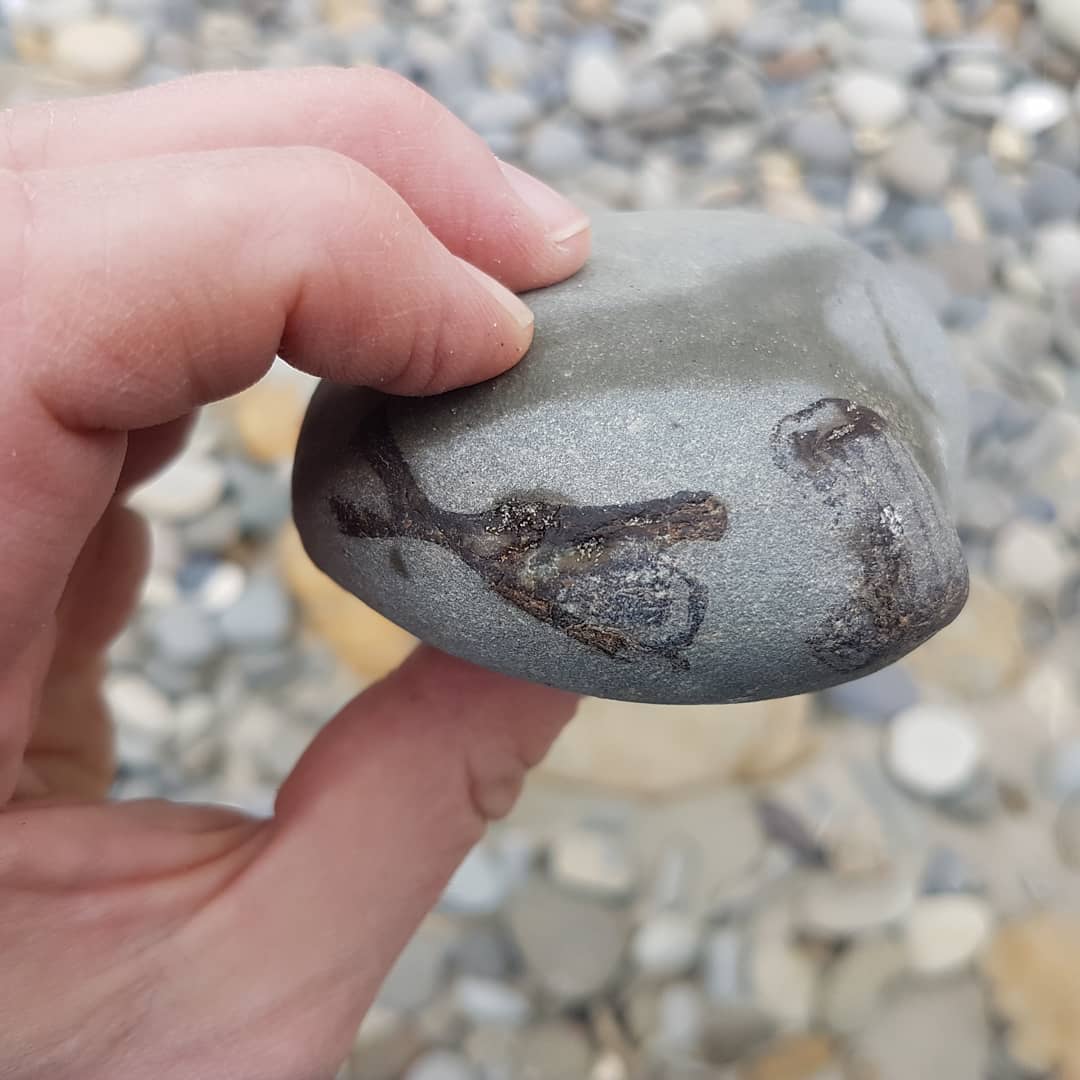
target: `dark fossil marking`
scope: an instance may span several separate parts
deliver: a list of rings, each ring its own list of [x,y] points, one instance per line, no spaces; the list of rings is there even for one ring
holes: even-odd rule
[[[786,472],[809,485],[814,497],[831,516],[831,524],[854,557],[859,569],[844,599],[833,607],[807,645],[822,664],[844,675],[889,663],[910,651],[958,613],[967,598],[967,571],[954,530],[941,514],[938,500],[926,476],[902,443],[891,434],[886,420],[874,410],[842,398],[826,398],[783,418],[772,432],[774,461]],[[883,500],[882,492],[905,493],[899,506]]]
[[[693,642],[702,624],[708,601],[707,585],[679,567],[666,550],[683,541],[718,541],[726,533],[727,507],[711,493],[683,491],[669,497],[609,506],[572,506],[537,492],[510,496],[479,513],[453,513],[434,504],[420,488],[393,435],[384,411],[369,418],[351,444],[382,484],[390,504],[386,516],[334,495],[329,501],[341,532],[350,537],[416,539],[436,544],[452,552],[484,580],[495,593],[528,614],[618,661],[644,655],[662,656],[678,669],[690,666],[681,653]],[[399,571],[405,567],[398,552]]]

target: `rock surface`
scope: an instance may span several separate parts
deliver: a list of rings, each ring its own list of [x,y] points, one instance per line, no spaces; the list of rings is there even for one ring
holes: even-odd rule
[[[702,213],[600,216],[591,265],[569,282],[528,296],[539,326],[531,355],[507,376],[435,399],[407,400],[325,384],[315,395],[301,438],[294,475],[294,512],[307,550],[329,575],[422,640],[494,670],[603,697],[677,704],[753,700],[833,685],[883,666],[914,648],[955,616],[967,596],[967,571],[947,509],[962,453],[962,393],[931,317],[874,259],[825,232],[747,215]]]

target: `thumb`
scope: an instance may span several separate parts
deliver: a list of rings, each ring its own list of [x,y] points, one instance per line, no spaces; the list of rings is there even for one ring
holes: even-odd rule
[[[539,762],[576,707],[576,696],[496,675],[422,646],[398,670],[346,706],[316,738],[281,789],[264,847],[231,889],[230,909],[257,913],[236,945],[250,955],[270,957],[291,980],[331,980],[339,1014],[334,1021],[350,1039],[391,964],[471,847],[480,839],[488,822],[504,815],[514,804],[528,769]],[[216,968],[250,980],[250,964],[216,964]],[[324,1008],[321,1023],[332,1022]]]

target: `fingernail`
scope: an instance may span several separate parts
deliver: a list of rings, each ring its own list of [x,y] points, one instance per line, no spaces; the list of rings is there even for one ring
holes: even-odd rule
[[[458,258],[459,263],[471,273],[474,277],[505,310],[522,329],[526,329],[532,326],[534,322],[534,316],[532,311],[519,297],[496,280],[465,260]]]
[[[544,223],[548,238],[552,243],[561,244],[584,232],[589,226],[589,218],[581,209],[538,179],[508,163],[500,161],[499,165],[508,182],[518,196]]]

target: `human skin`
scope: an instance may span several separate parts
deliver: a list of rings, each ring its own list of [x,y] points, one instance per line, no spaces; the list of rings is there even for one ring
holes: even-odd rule
[[[532,337],[531,315],[510,292],[551,284],[575,271],[588,255],[585,215],[537,182],[497,162],[479,139],[430,98],[391,73],[361,69],[202,76],[142,92],[0,112],[0,553],[0,1079],[312,1080],[332,1076],[393,959],[487,824],[510,809],[527,769],[540,759],[575,707],[570,695],[497,676],[424,648],[330,719],[280,789],[271,819],[156,800],[110,803],[111,737],[101,693],[104,650],[133,608],[146,563],[147,533],[123,498],[181,447],[193,409],[248,387],[265,373],[276,353],[313,374],[409,395],[438,392],[493,376],[520,360]]]

